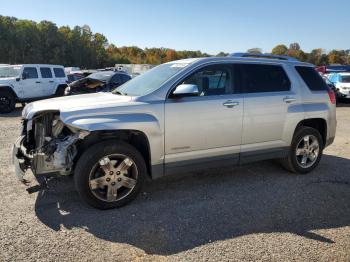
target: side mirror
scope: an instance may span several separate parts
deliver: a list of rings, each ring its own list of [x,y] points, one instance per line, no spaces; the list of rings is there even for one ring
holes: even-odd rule
[[[16,80],[18,83],[20,81],[20,77],[17,77]]]
[[[24,72],[22,75],[22,80],[25,80],[27,78],[27,74]]]
[[[177,98],[189,96],[197,96],[200,94],[198,86],[193,84],[182,84],[178,86],[177,86],[175,90],[173,91],[172,96],[172,97]]]

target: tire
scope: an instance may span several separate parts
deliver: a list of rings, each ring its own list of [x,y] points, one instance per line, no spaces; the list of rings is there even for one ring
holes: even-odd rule
[[[0,113],[9,113],[15,110],[16,100],[15,96],[9,91],[7,90],[0,90]]]
[[[295,133],[290,147],[288,152],[288,156],[280,160],[283,167],[287,170],[293,173],[300,174],[306,174],[310,172],[317,167],[322,156],[324,147],[324,143],[322,137],[319,132],[315,129],[310,127],[300,127]],[[317,141],[318,145],[318,152],[316,157],[316,149],[311,149],[310,153],[308,149],[305,152],[305,137],[310,137],[306,140],[309,140],[310,148],[315,148],[316,148],[315,143],[313,147],[313,141]],[[306,157],[306,162],[307,163],[303,164],[303,157],[308,154],[311,155]]]
[[[58,86],[57,90],[56,91],[55,96],[58,97],[64,96],[65,91],[66,87],[67,86]]]
[[[98,209],[108,209],[120,207],[127,204],[137,196],[141,189],[147,174],[147,170],[145,162],[141,154],[132,146],[122,141],[108,140],[91,146],[84,152],[78,161],[74,174],[75,186],[81,198],[88,204]],[[119,175],[117,170],[122,164],[125,166],[127,171],[120,169]],[[109,159],[108,164],[105,165],[106,159]],[[120,185],[125,183],[129,186]],[[123,161],[121,157],[126,157]],[[111,190],[112,194],[107,193]],[[128,181],[134,182],[128,184]]]

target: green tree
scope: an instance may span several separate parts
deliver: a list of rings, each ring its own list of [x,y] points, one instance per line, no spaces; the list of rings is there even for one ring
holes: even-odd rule
[[[282,44],[280,44],[273,48],[271,53],[275,55],[287,55],[288,51],[288,50],[287,46],[286,46]]]

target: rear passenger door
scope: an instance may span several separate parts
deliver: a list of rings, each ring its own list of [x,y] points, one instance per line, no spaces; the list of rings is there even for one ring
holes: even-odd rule
[[[41,88],[43,96],[48,96],[52,95],[56,84],[54,80],[52,72],[50,67],[40,67],[41,81]]]
[[[284,131],[289,118],[288,111],[289,107],[296,103],[298,98],[289,78],[283,66],[278,64],[240,64],[236,66],[238,74],[240,90],[244,98],[244,110],[241,155],[241,162],[260,159],[277,157],[284,152],[287,146],[286,138],[284,136]]]

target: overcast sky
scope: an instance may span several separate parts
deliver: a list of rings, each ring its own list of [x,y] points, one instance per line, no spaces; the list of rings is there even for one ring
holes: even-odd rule
[[[335,49],[350,49],[349,16],[350,0],[295,0],[291,1],[277,0],[174,0],[136,0],[132,1],[104,0],[95,1],[79,0],[62,0],[58,1],[44,0],[1,0],[0,9],[0,15],[14,16],[21,19],[30,19],[35,21],[48,20],[54,22],[59,26],[89,25],[93,31],[104,34],[110,42],[118,46],[125,46],[135,45],[141,47],[166,47],[181,50],[200,50],[214,55],[220,51],[229,52],[245,51],[253,47],[260,47],[267,53],[275,46],[280,43],[288,45],[292,42],[298,42],[303,50],[308,51],[314,48]]]

